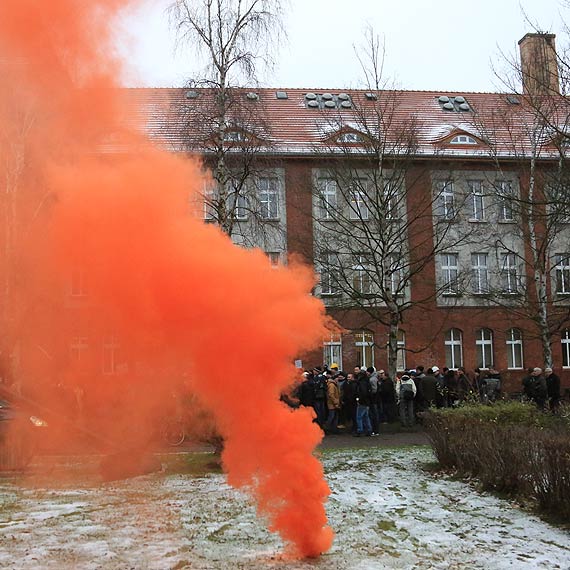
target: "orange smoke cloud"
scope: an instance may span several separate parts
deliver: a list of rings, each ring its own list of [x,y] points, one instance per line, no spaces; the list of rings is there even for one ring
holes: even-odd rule
[[[310,271],[300,266],[272,269],[262,251],[240,249],[216,228],[203,223],[188,212],[189,194],[202,188],[203,176],[198,163],[153,149],[141,136],[125,129],[118,90],[111,90],[122,66],[112,58],[110,21],[129,3],[125,0],[55,0],[44,6],[33,0],[3,0],[0,6],[0,62],[8,79],[0,89],[0,170],[7,185],[1,208],[3,225],[1,266],[3,277],[2,322],[7,333],[2,355],[19,353],[19,361],[10,360],[11,382],[48,409],[58,409],[88,422],[115,451],[148,439],[171,393],[184,381],[210,412],[225,441],[223,460],[230,484],[248,489],[269,523],[302,556],[316,556],[330,548],[333,534],[327,523],[323,505],[329,493],[320,464],[312,453],[322,436],[307,409],[289,410],[278,398],[296,376],[291,362],[298,353],[315,346],[325,334],[323,306],[309,294],[314,281]],[[130,152],[102,153],[103,144],[110,141]],[[101,353],[110,359],[101,370]]]

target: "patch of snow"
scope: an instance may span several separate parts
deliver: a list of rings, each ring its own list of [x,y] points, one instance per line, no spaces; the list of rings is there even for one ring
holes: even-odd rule
[[[277,535],[270,533],[256,515],[255,506],[245,494],[229,488],[222,475],[198,476],[157,474],[105,485],[53,491],[23,488],[13,481],[0,481],[0,495],[3,507],[0,513],[0,567],[22,569],[95,570],[191,568],[205,570],[261,569],[274,570],[315,570],[446,569],[525,570],[570,568],[570,534],[550,525],[494,496],[481,494],[465,483],[436,478],[423,471],[421,465],[434,459],[429,448],[386,449],[385,448],[326,450],[321,456],[332,493],[326,509],[337,536],[331,550],[316,560],[296,561],[283,554],[283,544]]]

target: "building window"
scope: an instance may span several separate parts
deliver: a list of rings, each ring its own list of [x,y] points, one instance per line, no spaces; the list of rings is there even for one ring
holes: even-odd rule
[[[518,286],[516,262],[516,253],[501,253],[501,286],[503,294],[514,294],[518,293]]]
[[[366,367],[374,366],[374,337],[372,333],[367,331],[358,331],[354,333],[357,364],[362,367]]]
[[[214,220],[216,217],[215,190],[212,186],[212,182],[205,182],[203,188],[202,197],[203,195],[203,214],[205,220]]]
[[[499,220],[509,222],[514,220],[513,205],[514,197],[512,187],[512,182],[508,181],[501,181],[497,183],[497,190],[499,210]]]
[[[462,334],[460,330],[455,328],[447,331],[445,335],[445,345],[446,365],[448,368],[455,369],[463,365],[462,354]]]
[[[441,181],[436,184],[437,195],[438,215],[445,220],[451,220],[455,217],[454,196],[453,181]]]
[[[405,339],[405,335],[404,331],[400,330],[398,331],[397,348],[397,356],[396,361],[397,359],[396,366],[398,371],[402,371],[406,370],[406,362]]]
[[[104,339],[103,346],[103,374],[112,375],[116,374],[117,370],[119,345],[116,335],[109,335]]]
[[[245,133],[241,131],[237,131],[225,131],[223,135],[223,142],[243,142],[247,140],[247,137]]]
[[[494,358],[493,357],[493,339],[492,330],[484,328],[477,331],[476,338],[477,366],[482,369],[488,369],[493,367]]]
[[[353,267],[353,289],[355,294],[362,295],[366,295],[371,293],[372,289],[372,283],[370,265],[370,261],[367,255],[360,254],[355,256],[355,263]]]
[[[441,259],[441,269],[443,281],[442,293],[448,295],[453,295],[458,294],[458,254],[454,253],[449,253],[447,254],[442,254]]]
[[[488,293],[489,289],[488,276],[488,255],[485,253],[475,253],[471,255],[472,267],[472,290],[474,294],[483,294]]]
[[[349,202],[350,211],[349,216],[351,220],[369,220],[369,212],[367,196],[365,191],[362,187],[362,183],[358,182],[357,188],[353,188],[350,193],[350,204]]]
[[[476,145],[477,141],[472,137],[467,135],[457,135],[450,140],[450,144],[463,144]]]
[[[566,294],[570,293],[570,254],[557,254],[555,257],[556,294]]]
[[[394,220],[398,219],[399,215],[398,200],[399,196],[397,184],[391,183],[385,183],[383,190],[383,207],[385,219],[390,220]]]
[[[71,271],[70,286],[70,295],[73,297],[87,297],[87,292],[86,273],[82,268],[77,268]]]
[[[269,260],[272,267],[278,267],[280,263],[280,259],[281,255],[279,252],[265,252],[268,259]]]
[[[397,254],[388,255],[387,261],[387,265],[385,273],[385,290],[390,292],[391,296],[397,296],[403,293],[402,289],[404,278],[403,269],[402,265],[403,261],[401,255]]]
[[[319,192],[319,201],[320,219],[333,219],[338,207],[338,197],[336,180],[328,179],[321,179],[318,184]]]
[[[71,360],[77,362],[81,362],[85,357],[88,347],[88,342],[86,337],[78,337],[72,337],[69,347]]]
[[[523,339],[521,330],[514,328],[508,330],[506,334],[507,356],[507,364],[509,369],[523,369]]]
[[[359,143],[363,142],[363,138],[360,134],[353,132],[346,132],[340,134],[337,139],[337,142],[342,143]]]
[[[470,220],[473,221],[485,221],[485,208],[483,190],[483,185],[481,181],[468,181],[469,192]]]
[[[330,367],[332,363],[338,364],[339,370],[342,370],[342,340],[340,334],[331,334],[330,338],[326,339],[323,344],[323,363]]]
[[[561,339],[562,351],[562,362],[564,368],[570,368],[570,329],[564,329],[562,333]]]
[[[336,277],[340,268],[340,264],[338,256],[338,253],[327,252],[323,254],[322,259],[320,275],[320,279],[321,295],[333,295],[338,294],[338,285]]]
[[[279,215],[279,209],[278,198],[279,194],[278,185],[278,180],[275,178],[260,178],[258,181],[258,194],[260,205],[260,217],[263,219],[278,219]]]
[[[236,220],[246,220],[248,216],[248,207],[247,198],[244,194],[236,194],[228,196],[228,200],[230,201],[229,208],[233,215]]]

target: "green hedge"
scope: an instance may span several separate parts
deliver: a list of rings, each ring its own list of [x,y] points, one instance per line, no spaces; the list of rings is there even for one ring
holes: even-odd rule
[[[441,466],[454,469],[462,476],[474,476],[480,480],[484,488],[499,491],[534,500],[544,510],[570,521],[570,414],[563,410],[559,416],[539,412],[534,405],[517,402],[501,402],[491,405],[469,405],[453,409],[432,409],[424,414],[424,422],[436,456]]]

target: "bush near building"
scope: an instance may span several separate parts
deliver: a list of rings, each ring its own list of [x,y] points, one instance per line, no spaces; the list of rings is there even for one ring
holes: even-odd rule
[[[534,502],[544,511],[570,522],[570,408],[563,409],[560,415],[556,416],[538,411],[534,405],[518,402],[501,402],[493,405],[468,405],[453,409],[433,409],[425,413],[425,425],[438,461],[443,468],[453,469],[461,476],[475,476],[485,489],[508,493],[514,496]]]

